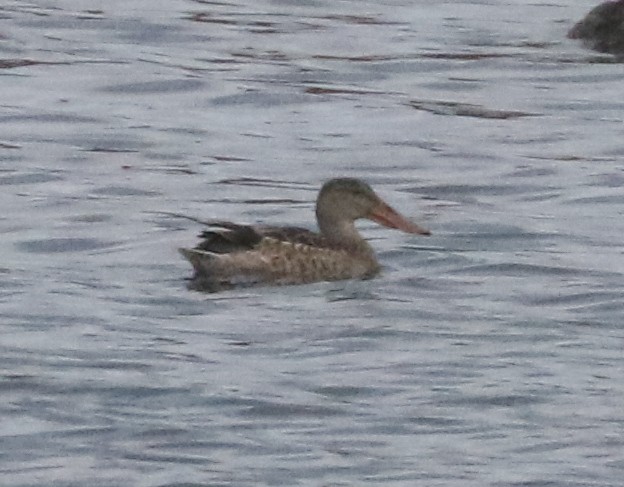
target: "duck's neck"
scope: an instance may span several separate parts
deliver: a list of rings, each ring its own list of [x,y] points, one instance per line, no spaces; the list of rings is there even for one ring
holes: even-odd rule
[[[322,235],[333,244],[354,249],[359,251],[372,252],[368,243],[364,240],[356,229],[353,221],[329,219],[320,217],[318,220],[319,228]]]

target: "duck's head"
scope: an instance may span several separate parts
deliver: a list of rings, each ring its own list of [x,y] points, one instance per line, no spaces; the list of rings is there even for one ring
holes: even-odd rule
[[[366,182],[353,178],[338,178],[327,181],[322,188],[317,199],[316,210],[317,218],[322,231],[345,223],[351,225],[356,219],[367,218],[387,227],[398,229],[407,233],[430,235],[430,231],[415,224],[407,219],[382,200]]]

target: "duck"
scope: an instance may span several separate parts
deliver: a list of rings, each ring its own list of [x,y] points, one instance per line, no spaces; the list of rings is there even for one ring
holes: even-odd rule
[[[239,224],[220,220],[202,221],[209,227],[200,234],[201,242],[195,248],[179,248],[180,252],[192,265],[194,271],[189,288],[202,291],[216,291],[237,286],[262,284],[273,285],[289,285],[352,279],[367,279],[379,274],[380,267],[372,247],[359,233],[355,226],[355,221],[363,218],[371,220],[383,226],[411,234],[430,235],[429,230],[407,219],[378,196],[368,184],[361,180],[353,178],[335,178],[324,183],[316,199],[316,217],[319,231],[315,232],[301,227]]]
[[[618,0],[616,1],[607,1],[595,7],[580,21],[575,24],[568,32],[568,38],[575,39],[581,39],[586,46],[598,52],[613,54],[620,59],[624,58],[624,0]]]

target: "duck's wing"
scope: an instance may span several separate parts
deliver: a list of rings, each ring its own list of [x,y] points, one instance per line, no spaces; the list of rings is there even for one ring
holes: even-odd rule
[[[253,226],[237,224],[225,221],[215,221],[209,223],[209,228],[203,231],[199,236],[202,240],[195,248],[195,249],[218,254],[226,254],[253,249],[261,241],[262,237]]]
[[[262,227],[255,227],[259,234],[266,238],[266,237],[283,242],[295,244],[302,244],[310,247],[323,248],[329,248],[331,246],[327,239],[320,234],[309,230],[305,228],[289,226],[284,227],[280,226],[260,226]]]
[[[282,242],[297,243],[315,247],[324,248],[329,246],[325,238],[318,234],[307,229],[299,227],[257,226],[238,224],[225,221],[211,221],[208,229],[202,232],[199,236],[202,240],[194,249],[220,254],[228,254],[256,249],[263,239],[268,238]]]

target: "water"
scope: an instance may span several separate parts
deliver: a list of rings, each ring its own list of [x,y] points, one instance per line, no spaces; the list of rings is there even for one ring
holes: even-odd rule
[[[622,90],[622,66],[565,38],[566,30],[590,9],[586,2],[465,2],[261,1],[257,2],[143,1],[100,3],[53,0],[35,3],[13,2],[1,7],[0,196],[0,322],[0,472],[5,486],[389,485],[396,486],[619,486],[624,475],[622,323],[624,307]],[[376,280],[240,290],[208,295],[185,289],[191,270],[175,249],[194,244],[199,225],[161,212],[240,221],[313,225],[313,202],[321,182],[336,175],[362,177],[399,210],[431,228],[435,235],[421,239],[363,223],[359,226],[377,250],[385,271]]]

